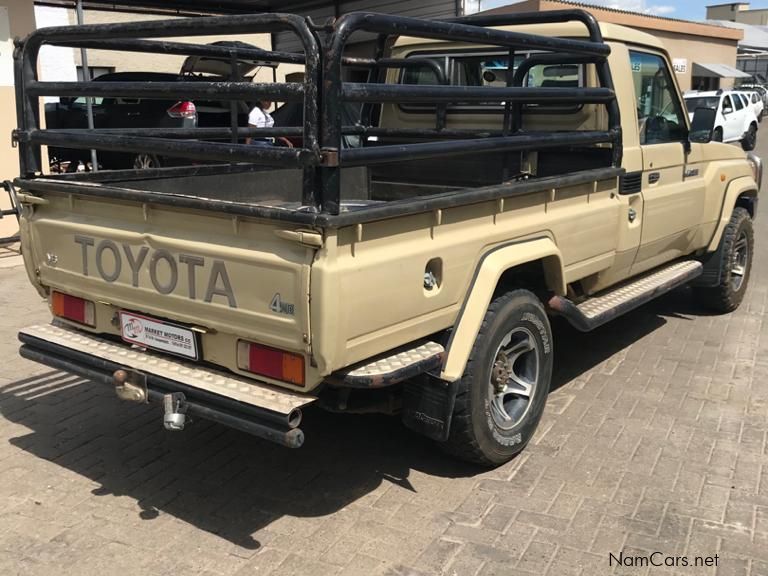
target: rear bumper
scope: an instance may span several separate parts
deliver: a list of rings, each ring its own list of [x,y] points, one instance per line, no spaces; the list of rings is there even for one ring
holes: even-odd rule
[[[194,364],[141,350],[69,328],[50,325],[46,326],[33,326],[20,330],[18,337],[21,342],[20,355],[28,359],[108,385],[115,386],[115,372],[122,370],[140,374],[146,383],[146,401],[161,402],[168,394],[181,393],[185,400],[186,413],[214,421],[291,448],[298,448],[303,444],[304,434],[298,427],[301,421],[301,408],[313,402],[315,398],[277,389],[271,386]]]

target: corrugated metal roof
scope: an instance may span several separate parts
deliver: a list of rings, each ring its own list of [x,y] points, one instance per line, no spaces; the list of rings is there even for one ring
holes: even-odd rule
[[[715,23],[724,27],[742,30],[744,34],[743,38],[739,43],[739,48],[750,48],[762,50],[768,50],[768,29],[765,27],[746,24],[728,21],[716,20],[708,20],[707,23]]]
[[[616,8],[603,5],[581,2],[570,0],[551,0],[558,3],[565,4],[575,7],[579,7],[587,9],[598,9],[604,11],[624,14],[636,16],[641,16],[661,20],[685,23],[702,24],[706,24],[709,22],[703,22],[658,15],[646,12],[634,11]],[[717,26],[719,24],[709,24]]]

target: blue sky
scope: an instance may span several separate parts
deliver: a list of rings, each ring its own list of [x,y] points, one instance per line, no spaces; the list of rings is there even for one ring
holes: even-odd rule
[[[690,20],[703,20],[705,16],[705,6],[709,4],[718,4],[725,3],[729,0],[594,0],[581,0],[585,3],[603,5],[615,8],[641,12],[646,12],[659,15]],[[482,10],[513,3],[509,0],[474,0],[479,2]],[[750,9],[768,8],[768,0],[754,1],[750,3]],[[468,0],[467,4],[472,4],[472,0]]]

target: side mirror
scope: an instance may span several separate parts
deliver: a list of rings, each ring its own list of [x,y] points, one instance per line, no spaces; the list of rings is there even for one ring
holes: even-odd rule
[[[733,109],[729,107],[728,108],[724,107],[723,110],[723,114],[725,115],[729,114],[733,112]]]
[[[689,134],[689,142],[706,143],[711,141],[717,113],[714,108],[708,108],[700,107],[695,109]]]

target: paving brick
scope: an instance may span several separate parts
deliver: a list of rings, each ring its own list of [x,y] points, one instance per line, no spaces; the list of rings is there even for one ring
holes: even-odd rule
[[[439,539],[429,544],[425,550],[417,557],[416,564],[420,569],[432,573],[443,573],[446,567],[457,555],[462,548],[462,544],[456,542]]]

